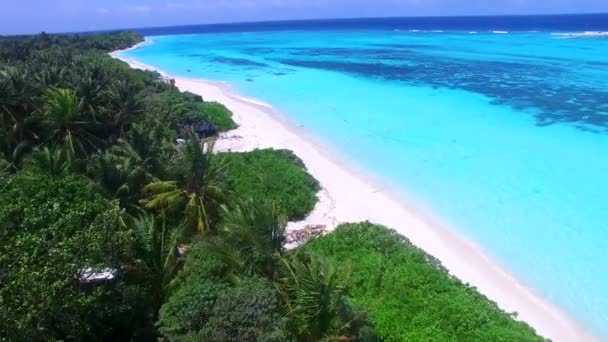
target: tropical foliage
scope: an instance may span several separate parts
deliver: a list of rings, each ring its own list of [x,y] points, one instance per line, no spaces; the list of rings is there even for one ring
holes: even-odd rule
[[[230,280],[222,275],[226,270],[222,261],[212,256],[206,246],[199,244],[186,261],[185,270],[192,267],[180,277],[177,288],[160,311],[159,331],[170,340],[215,341],[293,341],[286,327],[286,319],[282,316],[278,297],[271,283],[261,278],[237,278]]]
[[[238,196],[246,198],[262,198],[275,203],[277,211],[291,221],[304,218],[313,208],[317,201],[316,194],[319,188],[317,181],[307,173],[301,160],[290,151],[266,149],[267,150],[258,150],[248,153],[229,153],[221,155],[223,163],[229,165],[224,172],[226,188]]]
[[[22,36],[4,37],[0,36],[0,60],[15,61],[22,61],[30,58],[34,55],[46,50],[54,49],[59,50],[67,50],[72,49],[78,52],[89,51],[109,52],[114,50],[125,49],[143,40],[139,34],[132,32],[119,32],[121,33],[105,34],[75,35],[55,35],[43,33],[35,36]]]
[[[209,237],[196,244],[190,252],[183,269],[177,279],[174,291],[160,310],[159,324],[161,333],[170,340],[193,339],[215,341],[259,341],[345,341],[349,340],[378,341],[365,312],[352,306],[347,296],[347,288],[338,283],[338,274],[345,271],[334,262],[322,261],[318,257],[304,253],[287,252],[282,248],[262,248],[265,253],[254,250],[263,238],[248,234],[253,228],[248,225],[231,226],[235,234],[238,230],[243,233],[235,247],[220,237]],[[258,231],[269,231],[266,218],[260,218]],[[249,251],[255,252],[256,257],[246,258]],[[257,269],[250,264],[262,259]],[[222,248],[229,248],[233,251],[226,251]],[[237,319],[243,322],[236,325]]]
[[[129,225],[133,230],[137,239],[136,252],[139,270],[146,279],[146,283],[150,285],[151,297],[154,302],[154,308],[156,312],[165,299],[170,290],[181,263],[179,250],[181,245],[186,242],[189,236],[187,227],[181,226],[173,228],[168,225],[164,215],[155,216],[148,214],[144,214],[137,218],[132,218]]]
[[[177,152],[172,164],[172,172],[173,180],[167,181],[160,180],[150,183],[142,190],[149,195],[145,205],[146,209],[166,210],[183,216],[184,223],[193,227],[201,233],[205,233],[210,230],[210,215],[209,206],[219,206],[223,195],[219,179],[222,166],[212,162],[213,158],[213,144],[200,141],[192,131],[188,137],[184,144],[176,147]]]
[[[284,250],[286,219],[278,213],[274,204],[263,200],[256,201],[250,200],[239,201],[230,207],[223,206],[222,220],[218,232],[220,239],[214,239],[213,245],[215,254],[221,257],[223,261],[233,269],[237,275],[264,276],[273,280],[277,275],[278,268],[277,266],[278,258]]]
[[[90,191],[89,184],[85,179],[68,177],[61,179],[23,174],[3,181],[0,187],[0,330],[0,337],[13,341],[37,341],[69,338],[77,340],[101,340],[126,331],[136,333],[143,325],[142,303],[145,303],[144,286],[136,282],[129,281],[129,266],[135,264],[136,258],[132,251],[137,240],[121,220],[121,212],[116,203]],[[92,273],[110,271],[116,278],[112,283],[90,289],[82,280]]]
[[[181,92],[154,73],[134,70],[104,53],[129,46],[142,40],[138,34],[117,33],[104,35],[68,36],[42,34],[34,37],[0,37],[0,294],[0,340],[106,340],[155,339],[154,323],[160,308],[179,287],[175,279],[183,265],[189,244],[207,235],[218,235],[223,216],[229,226],[233,201],[242,199],[226,188],[226,161],[213,154],[212,141],[201,141],[192,132],[183,143],[176,143],[176,129],[180,124],[203,120],[215,124],[221,132],[236,127],[227,108],[218,103],[206,102],[198,95]],[[263,292],[253,293],[264,287],[251,278],[243,288],[232,286],[236,301],[223,306],[251,305],[249,313],[261,308],[255,304],[268,298],[269,311],[235,336],[258,336],[252,330],[264,321],[270,337],[274,332],[274,318],[284,319],[276,311],[277,299]],[[203,334],[219,339],[230,334],[213,328]],[[213,324],[219,327],[223,320],[218,317]],[[286,198],[291,194],[284,192],[278,196]],[[301,169],[301,179],[309,176]]]
[[[347,288],[343,279],[348,277],[348,272],[339,269],[336,263],[330,260],[324,260],[318,255],[297,252],[281,259],[281,276],[276,285],[284,304],[284,311],[293,332],[299,341],[317,341],[324,340],[335,341],[357,339],[355,340],[374,341],[378,339],[371,330],[371,325],[365,318],[365,313],[354,308],[347,299]]]
[[[225,131],[236,128],[236,124],[231,119],[232,113],[223,105],[216,102],[204,102],[202,98],[193,94],[186,92],[181,92],[174,88],[168,88],[163,91],[151,94],[144,99],[147,111],[150,116],[161,118],[173,129],[181,122],[189,122],[201,120],[210,122],[215,124],[221,131]]]
[[[448,274],[438,261],[410,243],[411,242],[394,231],[368,223],[342,225],[333,233],[308,244],[305,249],[318,254],[325,258],[333,258],[352,265],[352,274],[341,279],[346,286],[350,285],[352,301],[368,309],[369,315],[381,337],[388,341],[542,341],[526,323],[515,321],[512,316],[499,309],[496,304],[487,299],[473,288],[464,284]]]

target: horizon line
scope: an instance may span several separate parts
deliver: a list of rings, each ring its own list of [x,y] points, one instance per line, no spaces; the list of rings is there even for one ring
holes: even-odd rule
[[[131,27],[107,29],[98,30],[80,31],[48,32],[44,30],[35,33],[0,35],[0,37],[33,36],[43,33],[54,34],[67,34],[71,35],[78,34],[108,33],[113,32],[122,32],[157,29],[195,27],[202,26],[242,25],[251,24],[308,22],[315,21],[319,22],[326,21],[343,21],[385,19],[422,19],[426,18],[430,19],[445,18],[481,18],[504,17],[537,17],[542,16],[547,17],[570,16],[581,16],[608,15],[608,12],[580,12],[576,13],[541,13],[519,14],[487,14],[455,15],[422,15],[400,16],[381,16],[359,17],[338,17],[316,18],[284,19],[262,20],[226,21],[203,23],[153,26]]]

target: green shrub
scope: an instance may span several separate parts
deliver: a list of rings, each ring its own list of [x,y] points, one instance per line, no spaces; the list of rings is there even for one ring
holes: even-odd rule
[[[182,92],[183,97],[187,99],[188,101],[195,102],[203,103],[204,101],[202,96],[198,95],[188,91],[183,91],[185,92]]]
[[[227,266],[210,252],[206,240],[195,243],[189,250],[184,265],[175,282],[175,288],[161,308],[157,325],[160,334],[172,340],[183,339],[188,335],[197,334],[206,324],[218,296],[228,288],[228,283],[224,280],[224,276],[228,271]]]
[[[222,281],[232,271],[227,263],[214,253],[212,241],[215,237],[208,236],[200,241],[194,242],[188,251],[186,259],[178,277],[177,285],[186,284],[191,280],[197,281],[204,280]]]
[[[256,278],[241,279],[236,285],[220,294],[211,312],[211,317],[200,333],[204,341],[227,342],[238,342],[242,341],[257,342],[280,342],[289,341],[286,329],[286,319],[279,314],[280,309],[276,292],[268,281]]]
[[[287,337],[285,320],[279,313],[279,306],[276,294],[271,284],[264,280],[253,278],[239,280],[236,285],[230,286],[225,282],[208,280],[192,281],[181,285],[160,310],[159,331],[162,335],[170,340],[191,340],[224,342],[225,341],[252,341],[281,342],[291,340]]]
[[[179,123],[188,121],[197,120],[206,121],[212,123],[217,126],[219,131],[224,132],[236,128],[237,126],[232,119],[232,113],[223,105],[216,102],[200,102],[200,98],[194,94],[186,92],[182,93],[176,88],[171,87],[163,89],[158,93],[153,92],[145,99],[146,107],[149,113],[161,121],[166,123],[168,127],[175,129]]]
[[[214,255],[207,241],[200,241],[191,247],[183,268],[178,277],[175,290],[160,310],[158,325],[161,335],[173,341],[286,341],[285,322],[279,313],[279,306],[277,296],[271,284],[264,280],[256,278],[236,279],[229,275],[227,264]]]
[[[220,131],[226,131],[237,128],[237,126],[232,119],[232,113],[227,107],[220,103],[211,101],[213,102],[205,102],[199,105],[203,114],[205,120],[213,123],[217,126]]]
[[[226,188],[234,194],[237,198],[256,199],[262,198],[277,205],[279,213],[286,216],[290,220],[302,219],[312,210],[317,202],[316,192],[320,189],[317,181],[308,174],[302,162],[291,151],[266,149],[243,153],[230,153],[222,154],[222,158],[218,158],[221,162],[226,164],[224,178],[227,184]]]
[[[100,340],[117,333],[128,338],[143,320],[142,310],[146,307],[143,288],[127,283],[123,270],[135,261],[133,236],[121,223],[121,212],[116,202],[111,202],[89,189],[87,182],[77,178],[54,179],[43,176],[20,175],[10,178],[3,178],[0,187],[0,340],[49,340],[60,339],[83,340]],[[97,270],[111,269],[116,271],[116,279],[108,284],[85,288],[79,285],[79,278],[88,267]]]
[[[196,334],[203,329],[208,322],[215,304],[219,296],[227,290],[228,286],[225,282],[208,279],[195,279],[187,278],[189,283],[183,284],[173,293],[169,297],[167,301],[161,308],[159,313],[158,330],[161,335],[171,340],[193,334]]]
[[[342,225],[333,233],[309,243],[304,249],[351,264],[352,273],[347,280],[352,300],[362,307],[367,308],[376,330],[385,341],[543,341],[532,328],[503,311],[494,303],[471,287],[450,276],[438,261],[425,253],[399,234],[384,227],[366,223]]]
[[[378,340],[371,323],[367,318],[366,313],[355,306],[349,301],[347,295],[349,290],[346,285],[348,277],[348,266],[339,265],[333,260],[314,254],[303,252],[300,248],[280,259],[280,278],[274,283],[281,296],[289,328],[297,337],[299,341],[319,341],[354,340],[364,342],[374,342]]]

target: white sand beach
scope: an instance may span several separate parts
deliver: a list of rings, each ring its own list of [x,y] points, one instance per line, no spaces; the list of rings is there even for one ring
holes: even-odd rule
[[[369,221],[390,227],[407,237],[415,244],[440,260],[450,273],[467,283],[471,284],[484,294],[499,304],[507,312],[517,312],[520,319],[529,323],[542,335],[555,341],[592,341],[597,340],[590,335],[574,320],[558,308],[518,281],[493,260],[480,248],[458,234],[448,226],[416,209],[407,203],[416,203],[389,191],[391,184],[381,184],[348,163],[317,139],[278,113],[269,105],[247,99],[235,94],[227,84],[175,77],[177,86],[181,89],[202,95],[205,100],[223,102],[234,114],[234,119],[239,125],[238,129],[222,134],[215,147],[221,151],[248,151],[257,148],[289,149],[302,159],[309,171],[319,182],[322,188],[319,194],[319,204],[305,221],[290,224],[290,229],[299,228],[309,225],[325,225],[331,230],[341,223],[350,222]],[[122,59],[135,68],[154,69],[136,61],[121,58],[118,53],[112,53],[114,57]]]

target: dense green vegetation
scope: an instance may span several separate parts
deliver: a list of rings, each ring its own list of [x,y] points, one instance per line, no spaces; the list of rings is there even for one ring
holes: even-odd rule
[[[306,173],[300,160],[291,151],[279,150],[259,150],[249,153],[228,153],[222,155],[223,162],[230,166],[225,169],[226,188],[241,197],[258,199],[262,198],[275,203],[280,212],[285,215],[291,220],[301,219],[312,210],[317,200],[316,195],[318,184],[316,180]]]
[[[174,291],[160,310],[159,331],[171,340],[238,341],[337,341],[352,338],[363,341],[377,341],[376,337],[364,311],[352,305],[348,299],[347,289],[338,282],[342,271],[337,264],[300,251],[288,252],[283,248],[285,223],[272,205],[250,201],[245,201],[224,212],[223,219],[216,236],[208,236],[194,245],[189,252],[183,268],[176,280]]]
[[[542,341],[528,325],[517,321],[471,287],[464,285],[457,279],[449,275],[439,262],[411,244],[407,239],[386,228],[366,223],[340,226],[334,233],[311,242],[306,246],[306,250],[350,264],[352,272],[346,283],[350,285],[353,302],[369,309],[369,314],[379,334],[387,341]]]
[[[243,167],[242,160],[273,169],[276,182],[290,187],[274,189],[270,199],[276,201],[281,213],[265,210],[275,205],[269,204],[258,211],[262,217],[267,217],[278,239],[266,245],[266,236],[258,235],[257,246],[261,255],[251,265],[275,261],[276,248],[281,248],[285,217],[303,216],[315,203],[316,184],[297,161],[286,153],[259,152],[234,158],[213,155],[212,142],[202,141],[192,132],[187,133],[184,142],[176,143],[178,125],[204,121],[215,124],[221,132],[236,127],[229,110],[221,104],[205,101],[198,95],[181,92],[163,80],[155,73],[130,69],[126,64],[109,57],[106,53],[142,41],[138,34],[118,33],[104,35],[68,36],[0,37],[0,280],[0,340],[148,340],[156,337],[155,323],[160,308],[179,299],[186,286],[181,286],[176,278],[184,263],[183,253],[193,241],[212,239],[229,251],[238,242],[244,249],[249,242],[236,239],[252,226],[244,226],[248,219],[259,219],[248,214],[250,198],[264,199],[264,190],[271,187],[269,178],[262,188],[249,189],[244,184],[258,181],[256,175]],[[237,284],[226,279],[212,285],[225,285],[215,306],[204,307],[209,323],[192,332],[197,338],[225,340],[232,336],[237,340],[281,339],[288,327],[282,312],[282,303],[267,279],[252,271]],[[219,228],[231,223],[234,230],[229,234]],[[202,298],[189,298],[194,306],[203,305]],[[225,264],[237,275],[237,267],[225,260]],[[239,308],[242,317],[230,315]],[[232,322],[242,322],[236,330]]]
[[[314,207],[319,186],[290,151],[262,150],[246,153],[213,153],[213,139],[201,139],[188,125],[203,122],[212,123],[222,132],[236,127],[227,108],[191,93],[183,93],[152,72],[134,70],[106,54],[113,50],[129,47],[143,38],[134,32],[93,35],[41,35],[33,37],[0,37],[0,341],[144,341],[160,339],[170,341],[375,341],[428,340],[497,341],[538,339],[529,327],[514,320],[481,295],[447,275],[436,262],[396,234],[367,224],[343,227],[338,232],[290,252],[284,248],[286,221],[304,217]]]
[[[69,337],[78,340],[108,338],[125,333],[137,333],[143,324],[145,297],[145,287],[137,281],[130,281],[127,266],[135,265],[137,256],[133,252],[136,242],[132,233],[121,221],[121,212],[116,202],[90,191],[90,183],[80,178],[68,177],[60,179],[22,174],[2,181],[0,185],[0,284],[0,336],[12,341],[39,341]],[[93,289],[83,289],[79,281],[88,268],[117,270],[116,279],[110,286],[100,286]]]
[[[161,333],[173,340],[181,340],[226,341],[289,341],[285,318],[281,316],[278,297],[271,283],[266,280],[256,277],[230,280],[228,276],[230,269],[205,243],[199,243],[192,250],[187,260],[175,291],[161,310],[159,324]]]
[[[9,62],[20,61],[25,61],[40,53],[41,51],[56,50],[74,50],[75,53],[90,52],[110,52],[116,50],[128,48],[139,42],[144,40],[139,34],[131,32],[119,32],[121,33],[105,34],[71,35],[55,35],[43,33],[35,36],[0,36],[0,60]]]
[[[216,102],[204,102],[202,98],[193,94],[186,92],[181,92],[177,89],[173,87],[169,87],[161,92],[153,92],[148,94],[145,99],[146,108],[148,115],[162,118],[174,128],[179,123],[200,120],[208,121],[213,123],[218,127],[220,131],[226,131],[236,128],[236,124],[231,119],[231,112],[223,105]]]

